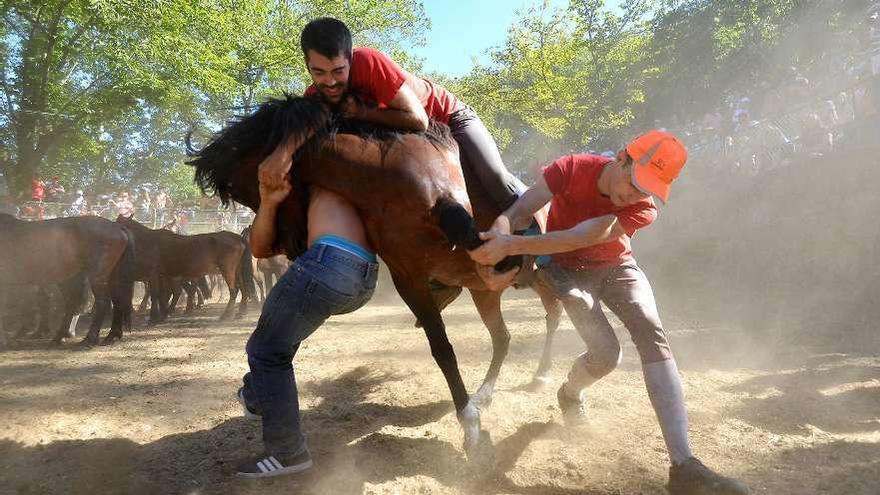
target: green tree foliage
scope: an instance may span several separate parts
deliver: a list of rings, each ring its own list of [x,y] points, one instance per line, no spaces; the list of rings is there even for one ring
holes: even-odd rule
[[[565,9],[552,9],[545,4],[519,13],[519,18],[509,30],[506,42],[493,53],[491,64],[475,67],[469,75],[447,83],[459,96],[478,110],[502,147],[507,165],[524,176],[537,163],[543,163],[564,153],[589,149],[616,149],[632,135],[656,126],[672,127],[701,118],[706,111],[723,104],[726,94],[761,94],[773,82],[789,77],[791,65],[803,66],[824,55],[857,44],[856,29],[868,6],[866,1],[778,0],[625,0],[612,10],[602,0],[571,0]]]
[[[70,182],[99,188],[136,181],[163,182],[188,179],[182,168],[183,152],[182,135],[198,122],[216,126],[235,112],[247,112],[268,93],[302,90],[307,82],[297,38],[304,23],[320,15],[332,15],[349,22],[357,41],[371,43],[402,56],[404,46],[422,41],[421,35],[427,26],[421,5],[413,0],[256,0],[245,2],[221,0],[0,0],[0,147],[0,170],[6,175],[14,191],[23,192],[33,174],[59,174]]]

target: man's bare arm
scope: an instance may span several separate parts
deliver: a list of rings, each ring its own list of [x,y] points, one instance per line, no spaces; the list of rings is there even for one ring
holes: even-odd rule
[[[289,195],[291,188],[289,181],[285,178],[280,188],[272,188],[264,183],[260,183],[261,202],[251,228],[250,242],[252,254],[258,258],[267,258],[275,255],[274,247],[276,236],[276,221],[278,208],[282,201]]]
[[[345,112],[348,117],[380,124],[390,127],[416,131],[425,131],[428,127],[429,119],[420,101],[412,89],[405,82],[389,104],[388,108],[380,109],[367,107],[361,104],[355,104],[350,101]]]
[[[552,198],[552,193],[542,177],[537,183],[529,188],[517,199],[515,203],[497,218],[490,229],[491,232],[496,232],[502,234],[509,234],[516,230],[528,227],[531,222],[532,217],[548,203]]]
[[[258,177],[259,182],[268,186],[274,189],[280,188],[283,182],[288,180],[287,176],[292,166],[292,159],[293,155],[313,134],[309,133],[298,138],[292,135],[282,140],[271,154],[270,154],[259,164]]]

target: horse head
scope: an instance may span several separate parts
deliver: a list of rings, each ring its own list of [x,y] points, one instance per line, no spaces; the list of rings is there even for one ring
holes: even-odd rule
[[[316,99],[287,96],[283,98],[269,100],[260,106],[252,115],[235,117],[224,129],[214,135],[209,143],[201,149],[197,149],[192,145],[189,133],[186,140],[189,154],[193,159],[187,163],[196,168],[195,179],[202,192],[218,196],[225,206],[232,200],[257,211],[260,203],[259,185],[257,177],[259,164],[275,149],[282,140],[292,136],[300,138],[316,135],[325,135],[332,120],[332,115],[329,109]],[[276,250],[294,256],[304,251],[306,246],[306,215],[308,204],[308,187],[294,176],[292,192],[281,206],[277,223]]]

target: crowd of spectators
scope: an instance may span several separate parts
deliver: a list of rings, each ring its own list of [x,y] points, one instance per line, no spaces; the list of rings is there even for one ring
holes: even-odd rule
[[[676,118],[667,123],[656,122],[657,128],[666,125],[685,140],[691,152],[708,171],[716,175],[720,173],[755,175],[763,171],[787,165],[800,156],[820,157],[842,145],[853,144],[854,139],[864,141],[867,134],[851,132],[861,124],[880,120],[880,62],[880,54],[868,46],[861,46],[835,52],[832,47],[813,58],[777,72],[748,91],[729,94],[714,107],[707,110],[702,117],[683,122]],[[866,22],[872,38],[880,37],[880,15],[874,14]]]

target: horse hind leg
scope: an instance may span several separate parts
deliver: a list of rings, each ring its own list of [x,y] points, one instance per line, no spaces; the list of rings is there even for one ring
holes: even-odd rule
[[[546,287],[537,284],[532,286],[540,297],[546,312],[545,320],[546,328],[546,334],[544,347],[540,361],[532,382],[534,387],[540,387],[550,382],[549,371],[552,365],[552,347],[555,334],[559,326],[563,309],[561,301]]]
[[[236,301],[239,292],[239,288],[237,282],[235,270],[231,267],[225,266],[221,268],[222,275],[227,285],[229,292],[229,299],[223,313],[220,318],[222,322],[231,318],[233,314]],[[242,304],[247,304],[244,300]]]
[[[99,334],[108,310],[111,306],[110,297],[110,290],[108,284],[104,283],[100,284],[94,283],[92,289],[95,299],[95,303],[92,320],[90,324],[89,330],[86,336],[80,344],[87,346],[97,345],[99,341]]]
[[[492,358],[484,380],[477,392],[471,398],[480,408],[487,407],[491,404],[495,386],[500,370],[509,350],[510,334],[503,319],[501,311],[501,292],[482,291],[470,290],[471,296],[480,316],[490,335],[493,347]]]
[[[172,315],[176,313],[176,307],[183,290],[185,282],[173,282],[173,288],[171,292],[171,299],[168,305],[168,310],[167,314]]]

